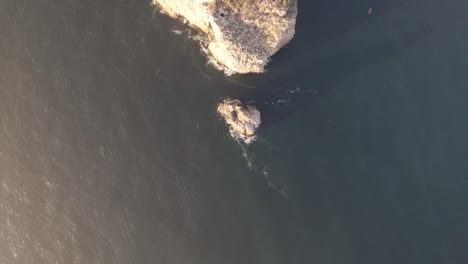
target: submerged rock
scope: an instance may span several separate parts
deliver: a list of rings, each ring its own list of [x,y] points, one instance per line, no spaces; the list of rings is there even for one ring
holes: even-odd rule
[[[224,119],[229,126],[231,134],[235,137],[241,139],[248,144],[253,142],[256,138],[257,129],[258,129],[261,123],[261,117],[260,113],[255,106],[249,105],[244,105],[240,100],[228,98],[218,105],[217,111]]]
[[[297,14],[297,0],[152,0],[156,5],[160,7],[162,11],[172,17],[185,19],[193,26],[199,29],[208,36],[207,51],[218,63],[231,71],[238,73],[256,73],[263,72],[268,59],[291,40],[295,33],[295,26]]]

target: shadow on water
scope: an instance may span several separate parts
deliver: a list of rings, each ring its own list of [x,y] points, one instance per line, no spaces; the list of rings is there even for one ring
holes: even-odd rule
[[[286,47],[278,51],[272,58],[274,62],[267,66],[267,71],[274,72],[286,67],[284,65],[295,65],[297,61],[301,61],[314,50],[322,44],[327,42],[369,21],[368,8],[372,7],[375,12],[372,16],[381,16],[409,2],[408,0],[399,0],[388,2],[376,2],[371,0],[349,1],[344,0],[334,1],[327,1],[323,0],[317,1],[298,0],[299,9],[296,26],[296,33],[290,44]],[[230,78],[232,79],[249,83],[258,82],[266,77],[262,74],[255,74],[247,76]]]
[[[342,3],[331,3],[326,1],[300,2],[301,7],[296,28],[296,34],[291,43],[272,58],[273,62],[264,75],[234,76],[230,80],[248,88],[241,91],[237,96],[246,101],[254,100],[262,112],[264,122],[262,130],[300,110],[316,98],[329,92],[332,85],[355,72],[392,57],[403,49],[413,46],[428,37],[432,33],[429,28],[421,26],[409,27],[395,36],[390,37],[378,31],[386,17],[385,13],[402,6],[406,1],[402,0],[383,5],[378,8],[378,21],[374,22],[374,18],[368,16],[366,7],[372,6],[371,1],[365,1],[361,4],[351,4],[341,0]],[[347,8],[339,8],[338,13],[332,13],[334,5],[350,6]],[[250,83],[258,83],[257,87],[252,87]],[[358,11],[364,15],[355,15]],[[371,32],[372,36],[368,36],[366,32]]]
[[[371,66],[389,58],[396,54],[403,48],[414,45],[427,37],[431,32],[427,29],[423,28],[413,32],[407,33],[400,37],[397,45],[393,41],[381,40],[369,46],[363,46],[356,49],[345,50],[338,54],[316,61],[306,62],[292,72],[288,72],[278,75],[266,85],[254,90],[246,97],[251,97],[255,99],[261,108],[265,122],[264,128],[300,110],[320,95],[328,93],[333,84],[361,69]],[[278,83],[285,83],[278,89],[271,92],[265,90]]]
[[[332,1],[327,1],[323,0],[317,1],[309,1],[299,0],[299,10],[296,27],[296,34],[290,46],[296,46],[300,43],[303,48],[307,50],[312,47],[315,47],[328,40],[351,30],[369,21],[370,17],[368,13],[368,8],[372,8],[376,12],[371,16],[381,16],[392,10],[400,7],[410,1],[406,0],[399,0],[387,2],[367,0],[351,1],[344,0]],[[283,51],[277,54],[281,56]]]

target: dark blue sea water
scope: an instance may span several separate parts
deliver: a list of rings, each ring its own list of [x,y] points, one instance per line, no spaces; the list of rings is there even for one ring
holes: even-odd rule
[[[295,40],[274,57],[265,74],[227,77],[209,66],[192,39],[194,31],[155,12],[148,0],[28,0],[0,0],[0,264],[54,263],[269,264],[343,263],[370,264],[460,264],[467,263],[468,225],[468,33],[467,2],[463,0],[361,0],[351,1],[299,0],[300,9]],[[254,101],[263,113],[264,124],[254,145],[244,146],[231,139],[226,127],[216,114],[216,103],[228,96]]]

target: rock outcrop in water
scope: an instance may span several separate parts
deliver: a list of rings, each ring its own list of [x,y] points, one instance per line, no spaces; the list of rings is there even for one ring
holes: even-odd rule
[[[224,68],[237,73],[256,73],[263,72],[269,57],[275,53],[292,39],[294,35],[297,12],[297,0],[152,0],[156,5],[160,7],[163,12],[174,18],[184,18],[192,25],[202,31],[208,37],[207,52]]]
[[[218,112],[224,119],[229,126],[231,134],[235,137],[241,139],[248,144],[253,142],[256,138],[257,129],[258,129],[261,123],[261,117],[260,113],[255,106],[249,105],[244,105],[240,100],[234,99],[224,99],[218,106]]]

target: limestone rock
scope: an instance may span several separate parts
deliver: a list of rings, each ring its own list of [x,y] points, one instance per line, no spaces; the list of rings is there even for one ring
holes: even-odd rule
[[[248,144],[253,142],[256,138],[257,129],[258,129],[261,123],[261,117],[260,113],[255,106],[249,105],[244,105],[240,100],[228,98],[218,105],[218,113],[224,118],[225,122],[229,125],[231,134],[236,137],[241,139]]]
[[[219,64],[236,73],[256,73],[263,72],[269,57],[275,53],[292,39],[295,33],[295,27],[297,12],[297,0],[153,0],[164,12],[172,17],[185,19],[208,36],[209,43],[206,47],[209,53]]]

